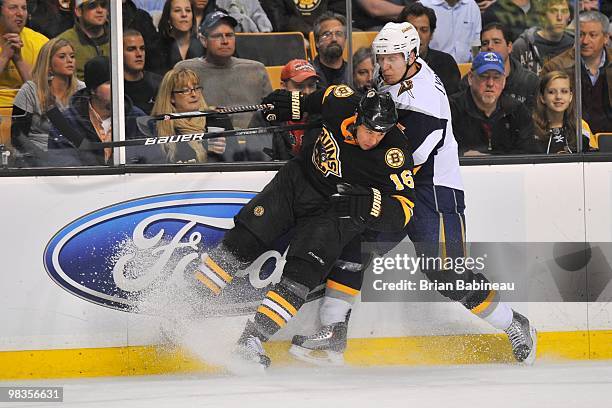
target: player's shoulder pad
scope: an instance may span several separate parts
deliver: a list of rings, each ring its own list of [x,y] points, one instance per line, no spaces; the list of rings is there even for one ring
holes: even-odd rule
[[[347,98],[356,93],[353,89],[346,85],[340,84],[342,85],[332,85],[327,88],[323,96],[323,104],[326,100],[331,94],[335,98]]]

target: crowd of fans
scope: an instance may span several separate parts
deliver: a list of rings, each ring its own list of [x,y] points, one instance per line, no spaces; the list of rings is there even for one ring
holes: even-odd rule
[[[578,102],[582,109],[583,151],[597,150],[596,133],[612,132],[612,57],[609,1],[579,0],[353,0],[352,30],[377,31],[388,21],[407,21],[415,27],[421,39],[419,55],[438,74],[451,103],[454,133],[464,156],[499,154],[566,153],[577,152],[575,113]],[[306,93],[335,84],[350,83],[361,92],[376,85],[376,61],[369,46],[354,50],[351,73],[346,60],[347,30],[344,0],[122,0],[126,138],[135,138],[218,131],[266,125],[260,114],[242,114],[163,121],[147,120],[147,115],[198,110],[211,106],[256,104],[277,86]],[[14,166],[112,165],[113,148],[86,151],[78,146],[85,139],[91,142],[113,141],[110,78],[110,0],[0,0],[0,108],[12,108],[11,138]],[[285,160],[298,153],[305,131],[292,131],[267,137],[211,139],[205,142],[169,143],[162,147],[128,147],[128,163],[194,163],[253,160]],[[308,60],[291,60],[281,72],[281,84],[272,84],[265,66],[260,62],[242,58],[236,46],[236,32],[302,32],[306,49],[311,45],[317,52]],[[581,101],[575,101],[575,24],[580,23]],[[57,125],[47,113],[59,109],[66,121]],[[573,16],[574,1],[580,1],[580,15]],[[462,64],[472,64],[462,79]]]

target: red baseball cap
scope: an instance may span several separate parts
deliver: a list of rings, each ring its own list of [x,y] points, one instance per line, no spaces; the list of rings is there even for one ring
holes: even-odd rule
[[[281,72],[281,80],[283,81],[292,80],[298,83],[300,83],[309,78],[314,77],[319,78],[313,65],[306,60],[300,59],[295,59],[288,62],[283,68]]]

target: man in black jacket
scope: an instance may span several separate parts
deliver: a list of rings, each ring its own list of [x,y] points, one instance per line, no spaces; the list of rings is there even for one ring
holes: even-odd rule
[[[405,21],[411,23],[417,30],[420,40],[419,56],[432,68],[442,81],[447,92],[447,96],[456,93],[459,89],[459,83],[461,78],[459,69],[453,57],[449,54],[442,51],[431,49],[429,45],[435,31],[437,19],[434,10],[417,2],[405,7],[401,13],[398,21]]]
[[[145,44],[147,54],[154,56],[157,49],[160,37],[151,17],[148,12],[137,7],[132,0],[123,0],[122,10],[123,22],[123,30],[133,29],[141,33]],[[146,62],[145,68],[148,70],[154,70],[156,67],[154,58],[149,58]]]
[[[123,34],[124,85],[124,91],[131,99],[136,106],[149,115],[153,107],[155,100],[162,78],[161,76],[155,73],[145,70],[146,62],[150,59],[154,59],[154,55],[147,59],[146,42],[140,32],[132,29],[127,29]]]
[[[481,52],[475,57],[471,70],[466,76],[469,84],[469,88],[451,97],[450,101],[454,133],[458,143],[460,154],[467,156],[475,156],[493,154],[523,154],[536,152],[531,114],[524,105],[506,94],[502,93],[506,81],[503,60],[500,54],[493,52]]]
[[[60,123],[51,119],[54,126],[49,133],[48,152],[50,165],[59,167],[92,166],[113,165],[113,149],[109,147],[92,149],[82,147],[88,143],[107,142],[113,141],[111,88],[110,83],[110,62],[107,56],[98,56],[85,63],[84,72],[86,88],[76,92],[71,98],[69,108],[62,112],[64,119]],[[141,164],[164,163],[165,159],[158,144],[154,146],[135,146],[126,148],[127,164]],[[145,116],[143,112],[132,104],[130,98],[125,97],[125,112],[126,120],[125,131],[127,139],[140,138],[144,137],[137,124],[137,117]]]
[[[537,93],[539,86],[539,79],[536,74],[524,68],[517,60],[510,56],[512,49],[512,42],[510,39],[510,34],[506,28],[499,23],[491,23],[484,27],[481,32],[481,52],[495,52],[502,56],[505,72],[506,80],[503,92],[519,102],[525,104],[530,111],[535,107]],[[467,74],[462,80],[459,87],[460,92],[468,87]]]

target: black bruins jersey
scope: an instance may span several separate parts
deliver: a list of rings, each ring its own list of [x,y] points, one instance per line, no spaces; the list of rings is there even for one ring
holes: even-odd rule
[[[352,126],[356,120],[356,110],[361,98],[347,85],[334,85],[323,91],[316,92],[308,96],[305,101],[305,110],[310,113],[321,113],[323,120],[323,130],[314,143],[304,148],[301,159],[303,161],[304,171],[317,190],[328,196],[337,192],[337,184],[343,182],[378,189],[383,196],[383,212],[394,213],[391,209],[400,210],[395,215],[405,219],[401,228],[407,223],[412,213],[414,190],[412,153],[409,149],[405,136],[397,127],[393,127],[375,148],[368,150],[361,149],[352,133]]]

